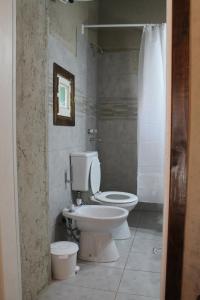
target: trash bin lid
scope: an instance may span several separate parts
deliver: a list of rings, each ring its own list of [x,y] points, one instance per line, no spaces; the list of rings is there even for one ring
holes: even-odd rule
[[[51,254],[58,255],[70,255],[74,254],[78,252],[79,248],[77,244],[73,242],[63,241],[59,242],[56,242],[51,244]]]

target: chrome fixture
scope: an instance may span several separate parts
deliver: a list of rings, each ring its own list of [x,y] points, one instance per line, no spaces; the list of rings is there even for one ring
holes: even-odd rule
[[[91,135],[93,134],[97,134],[98,130],[96,129],[88,129],[88,134],[92,134]]]
[[[85,29],[95,29],[102,28],[100,29],[104,28],[102,29],[109,28],[142,28],[146,26],[147,25],[155,26],[159,24],[82,24],[81,31],[83,35],[85,33]],[[62,1],[64,0],[59,0]]]
[[[89,141],[92,142],[100,142],[103,141],[99,138],[97,138],[98,130],[96,129],[88,129]]]

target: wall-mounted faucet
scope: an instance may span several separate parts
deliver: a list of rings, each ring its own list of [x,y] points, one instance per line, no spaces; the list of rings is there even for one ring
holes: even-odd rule
[[[96,129],[88,129],[89,141],[92,142],[102,142],[102,139],[101,138],[97,138],[98,130]]]
[[[88,129],[88,133],[89,135],[93,135],[98,133],[98,130],[96,129]]]

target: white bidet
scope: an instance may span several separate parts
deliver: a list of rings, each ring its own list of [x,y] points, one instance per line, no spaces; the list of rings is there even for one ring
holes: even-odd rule
[[[128,215],[128,211],[122,208],[110,206],[90,205],[84,205],[79,207],[75,207],[75,211],[71,212],[67,209],[64,209],[63,212],[64,217],[72,219],[77,222],[77,227],[81,230],[80,241],[80,248],[79,257],[84,260],[88,261],[103,262],[108,262],[115,261],[119,258],[119,254],[114,241],[112,237],[112,230],[120,226],[126,220]]]

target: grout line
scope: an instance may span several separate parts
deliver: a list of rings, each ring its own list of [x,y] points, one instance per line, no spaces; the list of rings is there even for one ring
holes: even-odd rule
[[[139,220],[138,223],[134,228],[136,228],[135,232],[134,233],[133,239],[130,246],[126,261],[124,266],[123,269],[120,279],[117,290],[116,289],[116,294],[114,300],[116,300],[117,296],[119,292],[119,288],[122,281],[122,280],[125,270],[128,260],[131,250],[132,247],[135,239],[136,233],[138,229]],[[140,220],[140,217],[139,218]],[[130,229],[130,226],[129,227]]]
[[[161,271],[150,271],[138,269],[125,269],[128,271],[140,272],[147,273],[160,274],[161,274]]]
[[[107,292],[111,293],[116,294],[116,291],[114,290],[103,289],[99,288],[87,287],[83,285],[77,285],[70,282],[69,284],[68,280],[64,280],[63,282],[65,281],[66,286],[76,288],[81,288],[93,291]],[[53,284],[57,286],[60,282],[55,280],[55,281],[50,282],[48,286],[47,286],[41,291],[40,291],[39,295],[39,299],[37,300],[40,300],[40,296],[41,297],[47,293],[49,289]]]
[[[122,294],[132,296],[136,296],[148,298],[146,299],[151,300],[160,300],[160,299],[153,297],[146,296],[144,295],[140,295],[128,292],[129,293],[123,292],[120,293]]]
[[[94,290],[98,291],[107,292],[116,293],[116,292],[115,290],[107,289],[98,288],[94,287],[96,288],[90,287],[83,285],[79,284],[81,285],[77,284],[79,285],[70,282],[68,283],[69,282],[65,282],[69,284],[69,286],[73,287],[89,289],[90,290]]]

